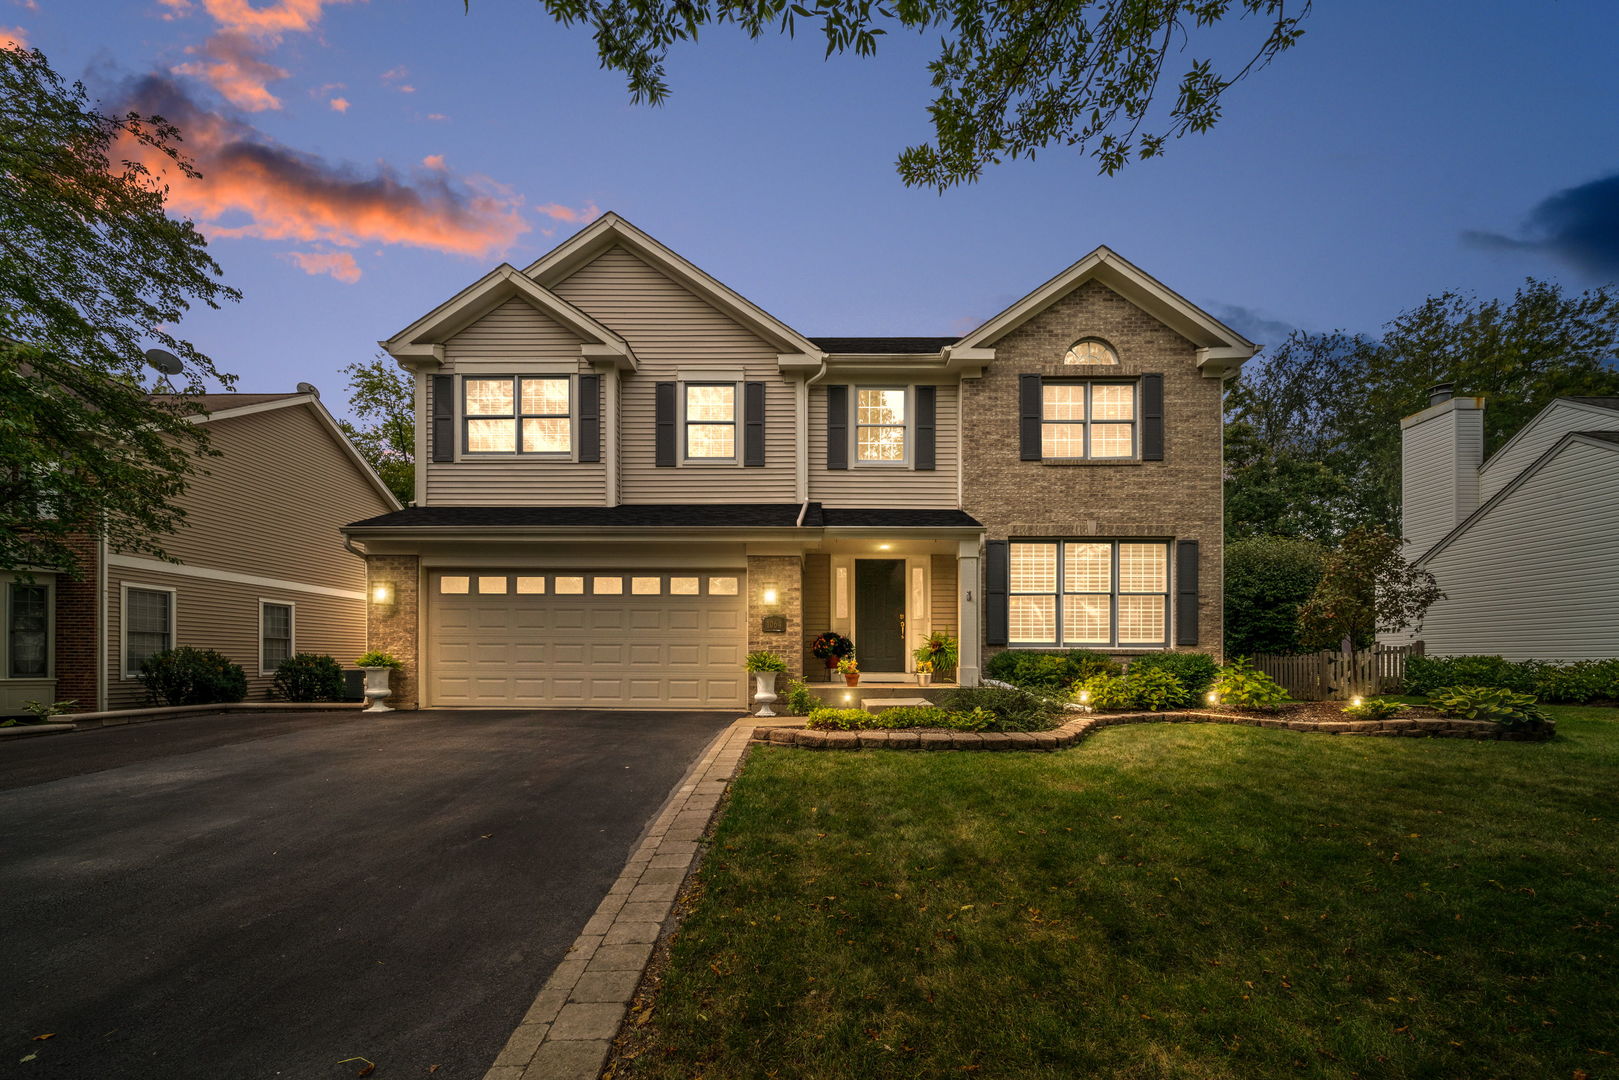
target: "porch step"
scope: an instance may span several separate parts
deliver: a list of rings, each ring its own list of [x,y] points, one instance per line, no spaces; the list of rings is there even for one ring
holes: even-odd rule
[[[865,700],[862,705],[869,711],[874,712],[895,707],[927,707],[933,703],[926,698],[918,697],[872,697]]]

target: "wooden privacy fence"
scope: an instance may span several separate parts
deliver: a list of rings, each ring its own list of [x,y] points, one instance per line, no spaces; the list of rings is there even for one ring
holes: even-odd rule
[[[1342,700],[1357,696],[1369,696],[1397,691],[1404,680],[1406,657],[1425,654],[1424,642],[1418,641],[1406,646],[1377,645],[1370,649],[1356,652],[1324,651],[1293,655],[1260,654],[1249,658],[1254,665],[1277,681],[1297,700]]]

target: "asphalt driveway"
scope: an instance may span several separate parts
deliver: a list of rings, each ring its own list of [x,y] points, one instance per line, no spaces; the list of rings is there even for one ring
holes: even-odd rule
[[[0,982],[0,1075],[115,1078],[335,1078],[355,1075],[357,1055],[377,1063],[373,1076],[479,1080],[620,869],[637,837],[693,760],[734,713],[470,712],[399,714],[380,720],[353,714],[220,716],[16,741],[0,746],[0,896],[6,975]]]

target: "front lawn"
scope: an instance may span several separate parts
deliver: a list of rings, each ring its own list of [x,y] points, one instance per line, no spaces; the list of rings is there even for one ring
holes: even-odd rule
[[[1308,735],[1268,729],[1189,724],[1112,728],[1063,753],[842,753],[759,747],[735,785],[650,1014],[635,1013],[615,1075],[640,1078],[1074,1077],[1261,1080],[1273,1077],[1597,1079],[1619,1076],[1619,711],[1553,707],[1560,734],[1551,744]]]

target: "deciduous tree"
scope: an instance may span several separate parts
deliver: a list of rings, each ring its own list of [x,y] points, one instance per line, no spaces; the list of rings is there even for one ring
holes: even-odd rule
[[[350,410],[360,422],[339,421],[341,428],[402,504],[414,501],[414,436],[413,387],[411,378],[390,360],[379,356],[368,362],[347,365]]]
[[[1336,550],[1326,554],[1320,580],[1298,614],[1301,645],[1314,649],[1336,649],[1347,639],[1356,650],[1371,647],[1378,633],[1392,634],[1419,629],[1427,610],[1444,596],[1431,573],[1408,563],[1402,555],[1399,537],[1382,529],[1360,527],[1350,531]]]

